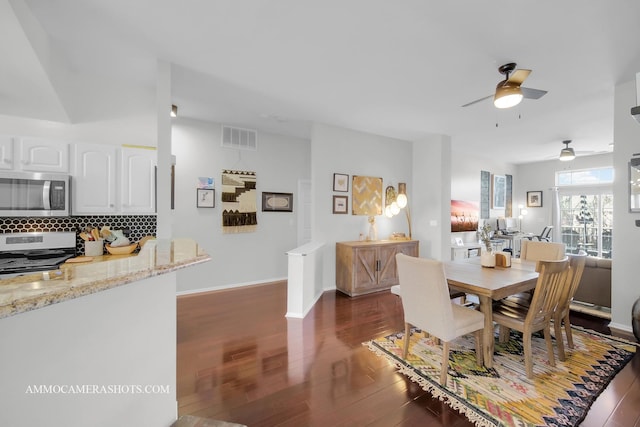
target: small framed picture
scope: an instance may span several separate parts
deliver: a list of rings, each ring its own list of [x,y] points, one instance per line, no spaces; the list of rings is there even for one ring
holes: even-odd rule
[[[456,236],[455,241],[456,246],[460,246],[458,247],[464,246],[464,243],[462,239],[463,238],[457,237]]]
[[[293,193],[284,193],[262,192],[262,212],[293,212]]]
[[[215,189],[209,189],[197,188],[197,201],[196,206],[199,208],[215,208]]]
[[[528,191],[527,194],[527,207],[541,207],[543,206],[543,202],[542,198],[543,196],[543,192],[541,191]]]
[[[349,190],[349,175],[345,174],[334,173],[333,186],[333,191],[340,192],[348,192]]]
[[[333,198],[333,214],[347,214],[348,212],[348,196],[344,196],[334,195]]]

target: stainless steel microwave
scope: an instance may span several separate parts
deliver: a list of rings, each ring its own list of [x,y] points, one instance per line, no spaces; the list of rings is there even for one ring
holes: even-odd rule
[[[13,172],[12,171],[0,172],[0,216],[9,216],[13,217],[22,216],[28,217],[35,216],[68,216],[70,212],[70,176],[61,174]]]

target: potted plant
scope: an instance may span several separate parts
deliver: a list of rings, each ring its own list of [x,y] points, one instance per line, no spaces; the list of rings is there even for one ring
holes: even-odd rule
[[[493,233],[491,226],[486,222],[477,232],[480,241],[484,246],[481,252],[481,265],[484,267],[495,267],[496,262],[495,259],[495,255],[493,252],[491,244],[491,238]]]

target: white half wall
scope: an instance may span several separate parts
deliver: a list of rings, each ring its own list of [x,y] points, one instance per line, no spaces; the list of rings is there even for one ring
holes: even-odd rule
[[[298,179],[310,179],[310,145],[309,140],[258,132],[258,151],[251,151],[230,149],[221,147],[222,124],[177,117],[172,123],[172,154],[176,156],[175,179],[175,205],[172,228],[174,236],[194,238],[211,255],[212,261],[178,272],[178,293],[185,293],[212,290],[270,281],[287,279],[287,252],[297,247],[297,197]],[[248,233],[222,234],[221,175],[224,169],[252,171],[257,173],[257,231]],[[261,195],[262,191],[294,193],[294,212],[261,212]],[[215,191],[215,208],[196,208],[196,190],[198,177],[214,177]]]

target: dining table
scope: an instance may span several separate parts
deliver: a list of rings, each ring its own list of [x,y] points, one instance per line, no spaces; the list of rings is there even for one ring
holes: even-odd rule
[[[510,267],[482,267],[479,256],[443,262],[447,282],[450,288],[478,296],[480,310],[484,315],[484,325],[482,342],[484,366],[491,369],[493,365],[494,339],[493,310],[493,302],[514,294],[534,289],[538,278],[535,261],[528,261],[512,258]]]

